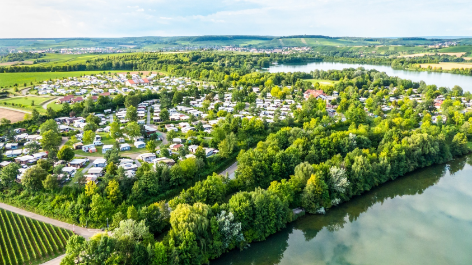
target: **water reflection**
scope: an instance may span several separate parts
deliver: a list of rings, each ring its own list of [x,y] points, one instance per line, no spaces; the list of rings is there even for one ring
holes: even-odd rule
[[[422,264],[472,264],[472,253],[469,248],[472,244],[472,212],[470,208],[472,201],[472,165],[472,156],[454,160],[449,164],[435,166],[420,170],[381,186],[338,207],[331,209],[326,215],[320,216],[308,215],[291,224],[284,230],[270,237],[264,242],[253,243],[251,247],[241,252],[237,250],[226,254],[211,264]]]
[[[440,87],[442,86],[451,88],[455,85],[461,86],[466,91],[472,91],[472,76],[434,72],[423,72],[403,70],[397,70],[393,69],[389,66],[381,65],[374,65],[354,64],[330,62],[313,62],[315,63],[301,64],[284,64],[271,66],[268,71],[272,73],[281,72],[309,72],[317,69],[320,70],[341,70],[345,68],[354,68],[363,67],[368,70],[373,69],[383,72],[390,76],[396,76],[404,79],[408,79],[417,82],[424,81],[428,84],[434,84]]]

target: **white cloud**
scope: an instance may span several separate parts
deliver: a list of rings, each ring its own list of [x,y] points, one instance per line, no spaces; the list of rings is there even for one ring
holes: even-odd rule
[[[461,36],[470,34],[472,19],[468,14],[472,7],[472,2],[464,0],[437,0],[433,1],[421,0],[414,1],[406,0],[369,0],[365,1],[341,0],[228,0],[221,1],[211,0],[183,0],[179,1],[163,0],[87,0],[75,1],[53,0],[18,0],[12,1],[0,0],[0,10],[8,10],[0,15],[0,37],[5,38],[32,37],[107,37],[130,36],[148,36],[157,32],[163,35],[206,35],[215,34],[228,35],[233,34],[264,35],[319,34],[334,36],[369,36],[374,37],[397,36],[427,36],[454,35]],[[17,14],[21,14],[22,19],[18,19]],[[155,25],[161,25],[157,30]]]

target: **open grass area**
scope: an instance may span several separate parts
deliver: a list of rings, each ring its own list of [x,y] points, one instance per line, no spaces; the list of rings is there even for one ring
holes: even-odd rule
[[[134,147],[134,141],[125,138],[125,142],[129,144],[131,146],[131,150],[127,151],[120,151],[120,155],[125,157],[130,156],[136,156],[143,153],[148,153],[148,151],[144,148],[139,148]],[[81,150],[75,150],[75,154],[78,155],[83,156],[102,157],[105,155],[102,153],[103,145],[101,146],[96,146],[97,150],[97,152],[93,153],[88,153]],[[102,138],[101,142],[105,145],[112,145],[116,142],[115,141],[109,134],[104,132],[101,132],[96,135],[100,135]]]
[[[43,97],[27,96],[25,97],[17,97],[2,99],[0,99],[0,106],[22,110],[24,110],[30,112],[35,108],[38,112],[43,113],[47,111],[41,106],[47,101],[52,101],[58,97]],[[50,106],[55,110],[59,110],[63,107],[60,105],[56,107],[54,103],[50,103]],[[34,101],[34,106],[32,106],[32,105]]]
[[[446,52],[448,53],[453,52],[455,53],[460,52],[464,52],[470,54],[472,53],[472,46],[468,45],[466,46],[456,46],[445,48],[439,49],[438,52]]]
[[[33,72],[11,73],[0,73],[0,87],[10,87],[14,85],[14,84],[18,84],[21,89],[25,83],[29,86],[32,81],[35,84],[52,79],[72,77],[79,77],[84,75],[97,74],[103,73],[103,71],[78,71],[74,72]],[[119,73],[123,72],[122,70],[120,71],[106,71],[107,74],[109,72],[114,73],[116,72]]]
[[[472,63],[465,63],[447,62],[441,62],[438,64],[420,64],[421,68],[428,68],[428,66],[431,66],[433,68],[441,68],[444,70],[448,70],[464,68],[472,68]]]
[[[313,83],[313,84],[318,83],[321,85],[331,85],[331,86],[338,82],[338,81],[325,80],[321,79],[304,79],[304,81],[307,81]]]
[[[71,231],[60,228],[4,210],[0,208],[0,264],[5,265],[10,264],[14,265],[19,264],[38,264],[44,261],[48,260],[65,252],[65,248],[68,238],[73,234]]]
[[[125,73],[133,71],[117,70],[112,70],[108,71],[85,71],[63,72],[33,72],[11,73],[0,73],[0,87],[10,87],[18,83],[20,89],[23,88],[23,84],[26,83],[28,87],[32,81],[34,85],[35,84],[40,83],[44,81],[53,80],[59,78],[77,77],[94,74],[99,74],[104,72],[109,73]],[[154,73],[158,71],[149,71]]]

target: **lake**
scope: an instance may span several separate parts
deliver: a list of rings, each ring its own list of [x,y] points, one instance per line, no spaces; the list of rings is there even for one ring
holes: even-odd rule
[[[444,73],[420,71],[397,70],[393,69],[389,66],[381,65],[374,65],[354,64],[331,62],[313,62],[315,63],[301,64],[286,64],[274,65],[267,69],[270,73],[285,72],[308,72],[315,70],[341,70],[345,68],[353,68],[364,67],[366,70],[375,69],[381,72],[385,72],[388,76],[396,76],[404,79],[408,79],[417,82],[423,81],[430,85],[434,84],[440,87],[442,86],[451,88],[456,85],[458,85],[462,87],[464,91],[468,91],[472,92],[472,76]]]
[[[446,164],[434,166],[419,170],[380,186],[337,207],[332,208],[324,215],[307,215],[290,224],[283,230],[269,237],[266,241],[253,243],[244,251],[234,250],[211,262],[211,264],[231,264],[235,265],[258,264],[332,264],[373,265],[426,264],[431,265],[442,264],[472,264],[472,183],[472,154]]]

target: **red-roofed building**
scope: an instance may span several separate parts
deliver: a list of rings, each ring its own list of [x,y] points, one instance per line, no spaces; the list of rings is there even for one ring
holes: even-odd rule
[[[149,84],[149,80],[145,78],[142,79],[144,84]]]
[[[138,84],[133,80],[127,80],[125,84],[128,86],[135,86]]]
[[[70,100],[71,103],[75,103],[82,102],[84,99],[81,97],[76,97],[78,98],[74,98]]]
[[[317,98],[321,98],[325,100],[327,97],[327,95],[321,90],[306,90],[304,94],[304,98],[307,99],[311,97]]]
[[[109,97],[110,96],[110,92],[103,92],[105,93],[101,93],[100,96]]]
[[[63,98],[59,98],[56,102],[56,103],[61,104],[65,102],[70,103],[71,101],[74,97],[74,95],[69,95],[65,96]]]

